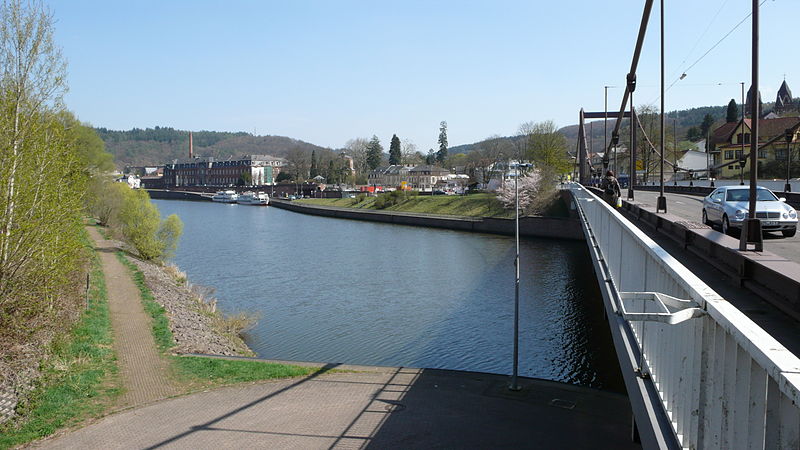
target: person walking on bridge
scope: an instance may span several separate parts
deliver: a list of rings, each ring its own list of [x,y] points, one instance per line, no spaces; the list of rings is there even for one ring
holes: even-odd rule
[[[618,207],[618,201],[620,197],[620,191],[621,192],[619,183],[612,170],[608,170],[605,176],[602,180],[600,186],[603,191],[603,199],[613,207]]]

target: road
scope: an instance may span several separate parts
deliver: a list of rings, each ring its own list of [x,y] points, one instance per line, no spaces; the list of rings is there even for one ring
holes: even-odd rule
[[[703,197],[683,194],[674,194],[666,193],[667,203],[667,212],[691,221],[702,223],[702,201]],[[765,233],[764,238],[764,248],[765,250],[796,262],[800,263],[800,233],[790,238],[785,238],[779,233]],[[637,202],[644,203],[655,206],[659,192],[643,191],[636,190],[634,195]],[[627,194],[623,192],[623,200]],[[719,227],[714,228],[720,231]]]

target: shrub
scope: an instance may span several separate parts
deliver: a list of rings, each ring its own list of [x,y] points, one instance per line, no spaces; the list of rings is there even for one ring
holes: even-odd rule
[[[119,213],[119,225],[124,239],[133,247],[140,258],[144,260],[162,260],[171,256],[175,249],[183,226],[179,218],[173,214],[162,222],[157,208],[150,201],[149,195],[143,190],[129,190],[125,195],[124,201]]]

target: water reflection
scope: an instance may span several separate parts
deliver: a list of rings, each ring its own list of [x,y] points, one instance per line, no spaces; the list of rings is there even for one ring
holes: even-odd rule
[[[264,358],[455,369],[510,374],[514,288],[513,239],[507,237],[307,216],[278,209],[177,201],[155,201],[163,214],[178,213],[186,227],[175,261],[194,282],[215,287],[223,311],[249,310],[261,312],[261,322],[245,336],[249,346]],[[520,375],[620,390],[616,360],[602,312],[601,300],[583,242],[527,239],[521,243]]]

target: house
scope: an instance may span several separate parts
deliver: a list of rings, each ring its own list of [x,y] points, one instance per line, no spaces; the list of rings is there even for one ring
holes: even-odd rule
[[[368,184],[372,185],[388,187],[400,187],[404,182],[408,183],[410,181],[409,177],[409,173],[413,166],[407,165],[391,165],[377,168],[368,174]]]
[[[713,163],[710,158],[710,155],[703,151],[693,150],[684,150],[677,162],[677,166],[682,169],[687,169],[692,171],[695,173],[699,172],[704,174],[706,171]],[[682,172],[678,172],[677,175],[678,180],[692,178],[691,173]]]
[[[719,178],[731,178],[738,177],[742,168],[744,173],[749,173],[749,164],[743,159],[743,155],[749,155],[751,139],[751,119],[746,119],[724,124],[713,131],[711,138],[711,145],[715,168]],[[788,129],[792,137],[791,143],[796,143],[798,139],[798,129],[800,129],[800,117],[782,117],[778,118],[764,119],[759,120],[759,142],[758,161],[764,163],[777,160],[782,161],[787,158],[786,149],[787,145],[785,137]]]
[[[411,187],[423,191],[433,191],[434,187],[440,180],[445,179],[450,174],[449,170],[439,167],[427,165],[420,165],[409,170],[408,175],[408,181]]]

